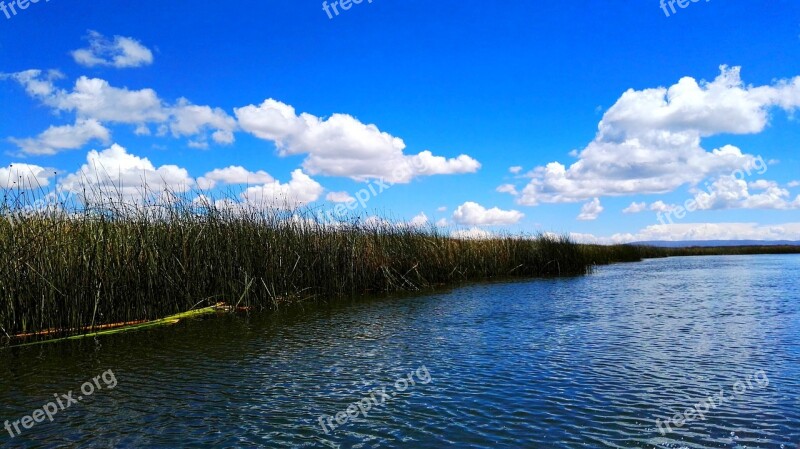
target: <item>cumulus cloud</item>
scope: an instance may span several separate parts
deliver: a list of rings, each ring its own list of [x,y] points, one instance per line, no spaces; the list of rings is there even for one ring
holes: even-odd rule
[[[494,234],[489,231],[475,227],[469,229],[465,229],[453,230],[450,234],[452,238],[456,239],[469,240],[482,240],[494,238]]]
[[[669,221],[673,220],[671,213],[684,213],[680,210],[691,212],[702,210],[751,209],[787,210],[800,208],[800,195],[793,199],[787,189],[781,188],[777,182],[762,179],[748,183],[734,176],[721,176],[706,186],[706,190],[693,189],[694,195],[685,201],[681,205],[667,204],[662,201],[656,201],[650,205],[649,210],[661,214],[666,214],[664,218]]]
[[[197,179],[197,184],[200,189],[212,189],[220,184],[226,184],[230,185],[241,184],[264,184],[271,183],[275,180],[271,175],[264,171],[251,172],[240,166],[230,166],[225,168],[215,169],[201,177]]]
[[[108,142],[110,138],[110,131],[95,119],[78,119],[74,125],[52,126],[34,138],[12,138],[8,139],[21,149],[21,153],[29,155],[52,155],[64,150],[77,149],[92,141]]]
[[[509,172],[513,174],[518,174],[522,171],[523,167],[519,166],[513,166],[509,168]]]
[[[166,199],[164,192],[177,194],[186,192],[195,187],[211,188],[220,184],[259,184],[245,189],[240,195],[239,202],[234,199],[219,200],[214,203],[216,207],[244,210],[251,207],[260,208],[290,208],[316,201],[324,191],[323,187],[299,169],[292,172],[290,182],[282,183],[263,171],[251,172],[242,167],[236,166],[213,170],[195,181],[184,168],[173,165],[155,166],[149,159],[131,154],[119,145],[115,144],[103,151],[91,150],[87,156],[87,162],[78,171],[67,176],[60,184],[63,190],[79,195],[86,202],[94,203],[109,200],[138,204],[153,198]],[[211,201],[203,196],[199,196],[197,201]]]
[[[642,212],[646,210],[647,206],[645,202],[632,202],[627,208],[623,209],[623,213],[628,214],[633,214]]]
[[[15,163],[5,167],[0,167],[0,188],[7,189],[35,190],[41,187],[48,187],[51,178],[56,174],[51,170],[35,165],[20,163]]]
[[[615,244],[642,241],[687,241],[722,240],[800,240],[800,223],[790,223],[774,225],[762,225],[755,223],[674,223],[676,224],[655,225],[649,226],[636,233],[630,233],[616,234],[609,237],[600,237],[589,234],[574,233],[570,235],[575,241],[589,243]]]
[[[800,195],[794,201],[790,197],[789,191],[780,187],[775,181],[758,180],[749,184],[743,180],[733,176],[722,176],[713,182],[707,190],[699,192],[694,198],[698,210],[739,209],[776,209],[780,210],[800,208]]]
[[[518,223],[525,215],[517,210],[502,210],[496,207],[488,209],[477,203],[473,202],[466,202],[455,210],[452,217],[455,222],[461,225],[472,226],[486,226],[509,225]]]
[[[651,204],[649,208],[650,211],[659,212],[663,213],[672,211],[678,207],[677,205],[667,204],[661,200],[660,200]]]
[[[96,203],[108,200],[140,203],[156,195],[160,195],[165,191],[177,193],[185,192],[194,186],[195,182],[189,175],[186,169],[173,165],[155,166],[149,159],[131,154],[123,147],[114,143],[112,146],[102,151],[92,150],[88,152],[85,163],[78,171],[67,176],[60,184],[63,190],[76,194],[85,202]]]
[[[742,83],[739,68],[722,66],[720,75],[711,82],[699,81],[687,76],[673,86],[641,90],[628,89],[605,114],[599,125],[596,138],[577,154],[579,160],[568,167],[556,161],[532,170],[530,181],[517,198],[518,203],[531,206],[543,203],[579,202],[596,197],[670,192],[683,185],[695,185],[708,177],[756,165],[756,158],[729,144],[708,152],[701,145],[702,138],[723,134],[750,134],[762,132],[768,122],[770,108],[778,107],[791,112],[800,105],[800,77],[765,86],[753,87]]]
[[[800,187],[800,181],[796,180],[792,181],[791,181],[786,185],[790,188]]]
[[[0,73],[0,79],[5,80],[13,80],[18,82],[25,90],[29,96],[37,98],[45,98],[54,94],[55,90],[54,81],[64,78],[63,74],[57,70],[53,70],[45,71],[32,69],[24,71],[12,73]]]
[[[213,141],[220,144],[229,144],[234,142],[234,132],[237,128],[235,119],[220,109],[190,104],[188,100],[181,98],[173,106],[163,101],[154,90],[148,88],[136,90],[112,86],[108,81],[97,78],[79,77],[71,90],[58,89],[54,83],[63,76],[54,71],[29,70],[1,76],[16,81],[23,86],[28,94],[58,112],[72,112],[77,116],[78,122],[96,122],[100,124],[128,124],[136,126],[135,133],[141,135],[151,134],[147,124],[156,124],[160,136],[170,131],[174,137],[193,137],[194,146],[201,148],[207,146],[208,133]]]
[[[629,213],[638,213],[646,209],[661,214],[667,214],[666,219],[672,221],[673,219],[670,214],[680,209],[690,212],[701,210],[754,209],[788,210],[800,208],[800,195],[793,198],[788,190],[781,187],[777,182],[761,179],[750,182],[745,181],[734,176],[722,176],[707,184],[705,190],[694,189],[694,195],[680,205],[668,204],[661,200],[652,203],[649,207],[644,203],[634,203],[622,212]]]
[[[498,187],[497,187],[496,191],[500,193],[507,193],[517,197],[518,193],[518,192],[516,188],[513,184],[504,184]]]
[[[181,98],[175,106],[171,108],[172,120],[169,126],[172,133],[175,137],[186,136],[204,136],[207,131],[212,132],[211,137],[217,144],[230,144],[234,142],[234,131],[237,127],[235,119],[219,108],[212,108],[208,106],[193,105],[186,98]]]
[[[592,221],[597,219],[604,209],[602,206],[599,198],[594,198],[589,202],[583,205],[580,213],[577,218],[578,220],[585,221]]]
[[[418,228],[425,227],[429,224],[429,220],[427,216],[423,211],[421,213],[412,218],[408,223],[409,226]]]
[[[146,88],[137,90],[113,86],[106,80],[83,76],[77,79],[72,90],[57,88],[55,82],[64,76],[55,71],[28,70],[22,72],[0,75],[2,79],[13,79],[23,86],[28,94],[58,112],[70,112],[75,114],[78,120],[93,121],[100,125],[111,124],[133,124],[136,135],[151,135],[151,124],[157,136],[169,135],[189,138],[188,145],[193,148],[207,148],[210,140],[218,144],[234,143],[236,131],[243,130],[259,138],[274,142],[280,156],[306,155],[302,165],[306,173],[348,177],[355,180],[383,179],[390,183],[406,183],[419,176],[473,173],[479,170],[482,164],[465,154],[452,158],[435,155],[427,150],[414,154],[406,154],[403,140],[380,130],[374,124],[365,124],[348,114],[335,114],[325,119],[306,113],[297,114],[293,107],[270,98],[259,105],[251,105],[235,109],[235,119],[220,108],[193,104],[182,98],[173,104],[166,103],[153,89]]]
[[[475,172],[481,167],[477,161],[466,155],[448,159],[426,151],[413,155],[404,154],[405,144],[403,140],[380,130],[374,124],[365,124],[350,115],[335,114],[325,119],[306,113],[297,114],[293,107],[273,99],[268,99],[259,105],[248,105],[234,110],[241,128],[259,138],[274,142],[280,156],[305,155],[303,168],[312,174],[346,177],[361,181],[382,178],[392,183],[405,183],[417,176],[427,175],[469,173]]]
[[[302,170],[298,169],[292,172],[290,181],[286,183],[282,183],[276,180],[261,185],[248,188],[241,194],[242,201],[249,205],[260,208],[264,207],[287,208],[291,208],[307,204],[320,198],[324,190],[321,185],[306,174]]]
[[[27,93],[57,111],[73,111],[79,118],[94,119],[102,122],[140,124],[150,122],[165,122],[169,117],[169,113],[155,91],[151,89],[132,90],[112,86],[105,80],[82,76],[78,78],[72,90],[68,91],[55,87],[53,72],[46,74],[39,70],[29,70],[9,75],[25,88]]]
[[[86,67],[103,66],[109,66],[117,68],[127,68],[138,67],[153,64],[153,53],[138,41],[129,37],[115,36],[112,40],[95,31],[89,31],[87,36],[89,47],[76,50],[71,53],[75,62]]]
[[[334,203],[351,203],[357,200],[348,193],[349,192],[343,191],[338,192],[329,192],[326,196],[326,200],[330,201]]]

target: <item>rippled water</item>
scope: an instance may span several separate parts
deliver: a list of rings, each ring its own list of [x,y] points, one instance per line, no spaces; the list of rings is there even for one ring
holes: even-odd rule
[[[427,296],[373,299],[326,306],[317,305],[253,317],[223,317],[185,323],[169,328],[79,342],[0,351],[0,420],[18,420],[72,389],[78,397],[82,384],[111,369],[117,384],[113,390],[100,378],[100,390],[42,422],[14,438],[0,428],[0,445],[7,447],[383,447],[438,448],[779,448],[796,449],[800,438],[800,256],[678,258],[604,267],[587,277],[473,285]],[[366,418],[353,406],[347,423],[320,426],[320,415],[335,415],[362,398]],[[708,411],[677,428],[673,416],[696,405]],[[698,402],[723,390],[725,402],[711,407]],[[387,398],[374,392],[384,386]]]

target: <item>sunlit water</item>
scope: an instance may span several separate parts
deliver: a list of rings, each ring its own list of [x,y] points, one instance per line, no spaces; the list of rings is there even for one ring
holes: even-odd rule
[[[17,421],[70,390],[76,399],[84,382],[112,369],[115,389],[110,375],[95,382],[95,392],[29,429],[14,437],[0,428],[2,447],[192,447],[627,448],[797,448],[800,436],[800,256],[679,258],[603,267],[588,277],[472,285],[426,296],[373,299],[246,317],[225,317],[182,323],[174,327],[84,341],[0,351],[0,421]],[[676,426],[674,416],[690,408],[705,412]],[[702,400],[722,390],[726,402],[711,407]],[[347,417],[348,406],[360,400],[367,417],[355,406]],[[374,392],[384,386],[388,398]]]

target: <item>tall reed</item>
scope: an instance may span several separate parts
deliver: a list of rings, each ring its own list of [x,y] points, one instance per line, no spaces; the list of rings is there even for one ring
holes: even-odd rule
[[[324,223],[314,218],[313,210],[293,210],[238,206],[171,195],[165,200],[133,204],[113,195],[92,195],[93,201],[44,203],[33,200],[30,191],[6,191],[0,204],[0,254],[4,254],[0,272],[0,336],[56,329],[67,332],[111,323],[155,319],[219,302],[257,308],[275,308],[288,301],[311,298],[328,299],[396,291],[418,291],[456,282],[502,277],[567,276],[586,274],[595,265],[673,254],[674,250],[619,246],[608,247],[579,245],[564,237],[538,236],[529,238],[505,237],[482,240],[453,239],[434,227],[423,229],[380,221],[365,221],[355,217],[347,223]],[[52,198],[51,193],[39,192],[39,198]]]
[[[94,202],[50,204],[30,211],[30,193],[7,191],[0,209],[0,254],[4,254],[0,277],[0,330],[5,336],[54,329],[83,329],[108,323],[154,319],[218,302],[251,307],[273,307],[298,298],[331,298],[396,291],[416,291],[455,282],[504,276],[548,276],[585,274],[590,267],[579,246],[563,238],[543,237],[526,239],[509,237],[486,240],[459,240],[448,237],[433,227],[424,229],[378,221],[365,222],[356,218],[346,223],[328,224],[315,219],[311,210],[288,210],[257,207],[221,207],[210,201],[203,204],[173,195],[169,200],[134,205],[113,196],[94,195]]]

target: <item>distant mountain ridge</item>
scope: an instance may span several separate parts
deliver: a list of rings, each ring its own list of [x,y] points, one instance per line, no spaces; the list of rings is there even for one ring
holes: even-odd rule
[[[699,240],[697,241],[643,241],[630,243],[633,245],[642,245],[658,247],[676,248],[691,247],[724,247],[747,246],[800,246],[800,241],[778,240],[773,241],[761,240]]]

